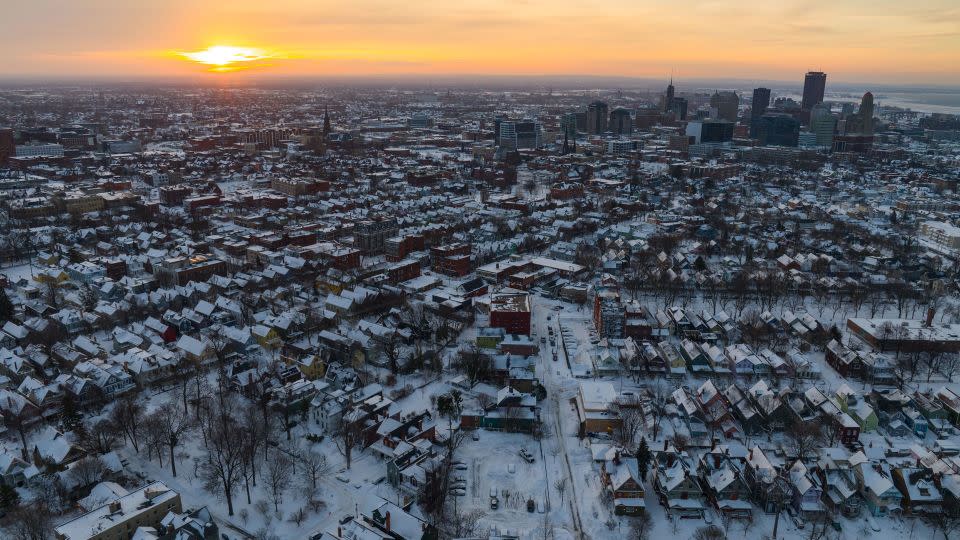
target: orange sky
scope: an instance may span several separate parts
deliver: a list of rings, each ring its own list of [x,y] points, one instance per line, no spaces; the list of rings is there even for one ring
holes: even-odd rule
[[[0,76],[122,76],[126,77],[200,75],[208,77],[243,77],[243,73],[328,76],[390,74],[614,75],[662,78],[672,70],[681,78],[723,78],[798,80],[810,68],[827,71],[831,81],[960,84],[960,3],[956,0],[836,0],[831,2],[751,0],[729,1],[621,0],[444,0],[349,0],[229,0],[32,0],[7,3],[0,13]],[[214,45],[261,48],[270,58],[250,62],[251,69],[210,71],[210,66],[193,62],[178,53],[202,50]]]

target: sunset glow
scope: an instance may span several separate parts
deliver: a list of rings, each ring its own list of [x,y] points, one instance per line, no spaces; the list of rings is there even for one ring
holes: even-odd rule
[[[243,68],[250,63],[267,59],[273,56],[260,49],[228,46],[211,46],[204,50],[191,52],[181,52],[181,56],[195,62],[212,66],[211,70],[221,72],[232,71]]]
[[[266,76],[468,75],[585,75],[666,78],[672,71],[679,79],[725,77],[760,80],[794,80],[797,74],[814,68],[831,73],[832,80],[960,84],[960,36],[956,25],[960,12],[957,0],[920,0],[916,2],[841,0],[832,3],[696,0],[681,8],[668,0],[526,1],[495,0],[454,2],[423,0],[401,3],[388,0],[277,0],[266,4],[255,0],[134,2],[37,0],[11,3],[0,19],[0,45],[8,54],[0,66],[0,76],[58,73],[64,76],[171,76],[224,73],[239,78],[248,73]],[[42,27],[61,28],[56,34],[32,31]]]

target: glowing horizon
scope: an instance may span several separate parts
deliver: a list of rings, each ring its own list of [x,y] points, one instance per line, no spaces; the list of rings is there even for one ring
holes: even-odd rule
[[[201,64],[211,66],[210,71],[222,73],[244,69],[248,69],[257,65],[256,63],[268,59],[277,57],[280,55],[269,53],[260,48],[231,46],[227,45],[214,45],[202,50],[190,52],[178,52],[180,56],[188,60]]]
[[[892,0],[839,0],[827,6],[794,0],[772,3],[759,0],[696,0],[682,6],[666,0],[599,0],[589,3],[566,0],[493,0],[453,2],[417,0],[403,4],[387,0],[357,0],[349,4],[327,0],[276,0],[268,4],[252,0],[211,1],[171,0],[153,3],[134,3],[111,0],[70,1],[36,0],[10,4],[0,22],[0,45],[6,52],[0,76],[57,77],[125,77],[206,76],[225,80],[252,74],[271,76],[495,75],[664,77],[672,72],[681,78],[801,81],[804,71],[824,70],[832,81],[914,84],[960,84],[960,29],[960,8],[954,0],[919,0],[908,5]]]

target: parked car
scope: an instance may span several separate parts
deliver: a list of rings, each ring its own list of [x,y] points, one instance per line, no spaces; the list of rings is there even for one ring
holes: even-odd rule
[[[479,441],[479,435],[478,431],[474,430],[472,434],[472,440],[475,441]]]
[[[533,513],[536,509],[536,505],[533,499],[529,499],[527,502],[527,510],[529,513]]]
[[[454,464],[454,469],[462,471],[464,471],[468,469],[467,465],[463,464],[456,464],[455,466]]]
[[[451,489],[450,492],[453,496],[461,497],[466,495],[466,493],[465,489]]]

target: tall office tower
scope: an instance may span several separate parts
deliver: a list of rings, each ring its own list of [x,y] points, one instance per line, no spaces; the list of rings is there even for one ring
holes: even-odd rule
[[[860,120],[860,132],[865,135],[872,136],[873,134],[873,119],[874,109],[873,96],[871,92],[867,92],[863,95],[858,113]]]
[[[761,117],[759,122],[758,129],[759,138],[761,145],[797,147],[799,139],[800,122],[788,114],[782,113],[774,113],[768,112]]]
[[[607,125],[609,110],[607,103],[599,101],[595,101],[588,106],[587,115],[587,132],[591,134],[601,134],[607,131],[608,127]]]
[[[502,148],[510,150],[517,150],[517,139],[516,126],[514,122],[505,120],[497,119],[495,134],[496,145]]]
[[[685,134],[692,139],[692,144],[705,144],[710,143],[717,144],[728,143],[732,141],[734,132],[734,123],[723,120],[711,119],[707,120],[694,121],[687,123]]]
[[[577,131],[578,125],[577,113],[564,113],[560,120],[560,130],[568,139],[575,139]]]
[[[494,142],[496,146],[500,146],[501,144],[500,140],[501,136],[501,126],[502,122],[506,121],[506,117],[502,115],[498,115],[494,121]]]
[[[673,105],[675,93],[672,76],[668,85],[664,99],[663,108],[664,112],[669,112],[673,109]]]
[[[4,163],[9,158],[15,155],[15,142],[13,129],[9,128],[0,128],[0,164]]]
[[[810,119],[810,130],[816,137],[815,145],[823,147],[831,147],[837,123],[837,118],[833,115],[829,106],[825,104],[818,104],[812,108]]]
[[[717,119],[723,120],[731,122],[736,122],[738,113],[739,102],[739,98],[735,92],[728,91],[714,93],[710,99],[710,104],[712,115]]]
[[[627,109],[621,108],[617,108],[610,112],[609,126],[609,130],[616,134],[623,135],[631,135],[633,125],[630,113]]]
[[[535,149],[541,146],[541,129],[540,124],[533,120],[526,119],[519,121],[500,120],[499,124],[499,146],[507,150],[531,149]]]
[[[750,137],[757,138],[757,125],[760,119],[766,112],[770,104],[771,91],[767,88],[760,87],[753,90],[751,114]]]
[[[640,108],[635,111],[635,126],[640,130],[647,130],[659,123],[662,112],[663,111],[652,107],[647,108]]]
[[[529,119],[524,119],[514,123],[514,130],[516,143],[515,147],[518,149],[538,149],[541,145],[541,125],[536,121]]]
[[[672,111],[676,114],[676,119],[681,120],[686,120],[687,118],[688,102],[686,98],[677,97],[673,99],[672,105],[670,109]]]
[[[805,77],[802,97],[801,108],[804,111],[810,111],[815,105],[823,102],[824,98],[826,78],[826,74],[822,72],[808,72]]]

